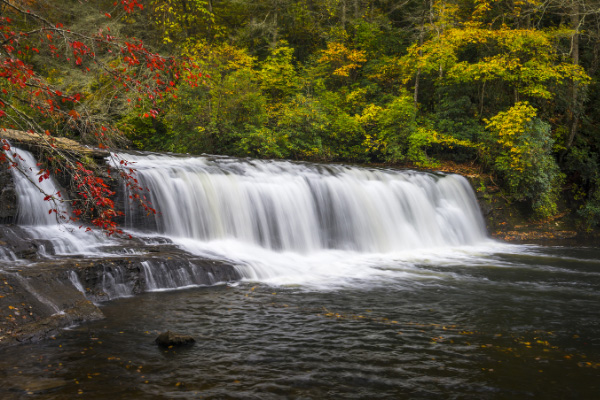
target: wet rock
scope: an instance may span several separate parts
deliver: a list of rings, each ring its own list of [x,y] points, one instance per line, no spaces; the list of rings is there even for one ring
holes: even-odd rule
[[[55,254],[55,250],[52,244],[49,240],[31,238],[29,234],[21,227],[13,225],[0,225],[0,259],[10,259],[9,253],[14,258],[24,260],[36,260],[46,256]]]
[[[14,330],[11,335],[12,339],[18,343],[30,343],[35,342],[55,336],[60,333],[60,329],[79,323],[96,320],[104,318],[103,313],[92,302],[85,300],[80,300],[70,308],[46,318],[24,325]]]
[[[162,333],[155,339],[155,343],[161,346],[165,347],[176,346],[191,345],[195,343],[195,339],[192,336],[175,333],[171,331],[167,331]]]
[[[143,254],[134,254],[140,251],[147,251],[150,246],[142,243],[140,248],[135,248],[135,241],[129,243],[134,250],[133,254],[107,258],[69,257],[43,259],[28,263],[21,261],[0,261],[0,346],[35,342],[60,334],[61,329],[72,325],[103,318],[102,311],[92,302],[101,302],[124,296],[131,296],[157,288],[173,288],[190,284],[207,285],[240,280],[241,276],[234,266],[224,261],[206,260],[188,253],[171,245],[157,245],[160,251]],[[2,245],[17,250],[19,245],[27,242],[14,236],[20,233],[18,227],[0,226],[0,241],[2,231],[6,230],[7,241]],[[187,281],[178,283],[177,279],[187,271]],[[188,343],[185,335],[178,335],[182,338],[175,343]],[[169,277],[175,280],[170,283]]]
[[[100,309],[85,297],[70,281],[66,271],[58,267],[48,269],[40,267],[39,269],[32,268],[12,271],[0,271],[0,346],[35,342],[52,337],[60,333],[63,328],[87,321],[97,320],[104,317]]]
[[[11,223],[15,221],[17,209],[17,197],[11,172],[7,168],[5,164],[0,165],[0,222],[7,223]]]

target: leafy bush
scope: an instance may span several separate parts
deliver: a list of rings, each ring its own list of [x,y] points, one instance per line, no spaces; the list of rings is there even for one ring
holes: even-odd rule
[[[504,188],[512,199],[518,201],[528,201],[531,206],[534,218],[541,219],[554,215],[557,211],[556,201],[563,176],[551,152],[553,141],[550,134],[550,125],[536,117],[537,110],[526,102],[519,102],[507,111],[499,113],[487,122],[487,128],[490,134],[488,141],[488,150],[492,166],[503,180]]]

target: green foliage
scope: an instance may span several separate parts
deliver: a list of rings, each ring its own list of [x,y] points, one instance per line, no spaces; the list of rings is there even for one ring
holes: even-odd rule
[[[588,232],[600,225],[600,157],[588,147],[582,148],[573,148],[566,157],[567,172],[575,176],[579,176],[579,184],[573,184],[572,192],[573,198],[578,203],[578,211],[577,213],[580,218],[582,227]]]
[[[487,128],[490,134],[488,145],[488,150],[493,169],[502,177],[505,183],[505,188],[512,199],[519,201],[530,200],[535,218],[542,219],[557,214],[556,202],[563,176],[551,152],[553,141],[550,134],[550,125],[538,119],[536,109],[526,102],[521,102],[504,112],[499,113],[487,122]]]
[[[290,157],[297,159],[309,159],[326,160],[331,158],[323,143],[323,138],[327,136],[330,123],[321,103],[313,98],[298,94],[292,101],[283,105],[281,115],[276,126],[288,140],[286,145],[289,152]]]
[[[57,60],[43,64],[49,80],[67,88],[77,82],[88,98],[88,112],[116,121],[137,147],[152,150],[330,161],[408,163],[432,168],[438,159],[479,164],[498,177],[502,190],[511,200],[528,203],[536,219],[556,214],[558,193],[565,172],[577,192],[570,197],[581,215],[592,225],[597,223],[600,153],[600,120],[595,111],[600,105],[598,90],[600,57],[596,44],[600,42],[599,13],[586,5],[577,27],[568,28],[570,5],[557,1],[436,0],[431,2],[276,0],[152,0],[142,14],[108,22],[111,30],[140,31],[148,45],[172,51],[175,56],[192,59],[201,66],[204,75],[197,86],[180,84],[176,96],[159,100],[161,115],[147,119],[127,103],[110,100],[114,85],[112,80],[75,71],[73,77],[55,73]],[[98,18],[88,12],[80,23],[87,26]],[[65,128],[64,133],[75,135],[78,129]],[[554,157],[561,159],[560,169]]]
[[[581,219],[584,229],[589,232],[597,228],[600,223],[600,189],[596,189],[592,193],[587,200],[578,211],[578,215]]]
[[[289,154],[287,147],[287,137],[282,135],[277,131],[273,131],[266,128],[253,129],[249,128],[240,138],[239,141],[236,145],[240,152],[244,153],[248,156],[258,158],[286,158]]]
[[[279,46],[272,51],[265,61],[261,63],[259,72],[261,89],[267,94],[272,102],[279,102],[293,95],[299,89],[299,84],[296,71],[292,63],[294,49],[287,47],[285,42],[281,42]]]
[[[428,165],[429,161],[424,149],[429,145],[432,135],[431,131],[423,127],[418,127],[416,120],[416,109],[412,98],[405,92],[395,98],[383,107],[374,105],[367,106],[358,119],[365,128],[365,138],[363,145],[369,153],[372,158],[392,162],[412,162],[418,165]]]

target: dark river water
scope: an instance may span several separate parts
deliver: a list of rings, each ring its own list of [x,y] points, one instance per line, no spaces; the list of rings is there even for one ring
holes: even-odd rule
[[[423,261],[411,267],[411,274],[391,273],[387,279],[357,280],[339,285],[304,286],[246,282],[233,286],[221,286],[152,293],[113,301],[102,306],[107,319],[72,328],[50,341],[0,350],[0,399],[38,398],[43,399],[202,399],[600,399],[600,248],[517,247],[512,251],[500,251],[445,264]],[[192,335],[198,340],[193,347],[166,349],[157,347],[153,342],[158,333],[167,329]],[[387,264],[381,270],[395,269]]]

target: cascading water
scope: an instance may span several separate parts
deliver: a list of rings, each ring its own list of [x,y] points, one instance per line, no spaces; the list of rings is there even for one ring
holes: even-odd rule
[[[151,230],[170,237],[177,243],[193,253],[231,259],[239,263],[242,274],[251,279],[268,279],[293,275],[292,283],[299,276],[361,276],[356,270],[349,271],[347,266],[374,262],[374,258],[388,260],[403,252],[425,251],[430,254],[442,249],[477,244],[487,240],[484,224],[473,192],[465,178],[455,175],[439,175],[407,171],[378,170],[341,166],[327,166],[280,161],[241,160],[224,157],[180,157],[161,155],[139,155],[124,154],[117,156],[132,162],[141,186],[148,188],[150,201],[157,211],[156,217],[136,216],[136,206],[130,202],[125,206],[131,217],[128,221],[129,228]]]
[[[46,196],[58,193],[59,188],[52,178],[39,181],[40,172],[33,155],[29,152],[13,147],[8,157],[16,160],[20,170],[11,169],[17,197],[17,212],[16,221],[18,229],[7,228],[5,235],[11,236],[15,243],[24,242],[33,242],[33,246],[22,251],[22,257],[18,257],[9,247],[0,246],[0,260],[10,266],[15,261],[22,265],[41,259],[45,261],[49,259],[61,260],[65,255],[75,259],[82,256],[99,258],[98,266],[88,276],[98,276],[91,281],[107,299],[131,296],[141,290],[160,290],[219,283],[219,278],[226,280],[239,276],[225,273],[213,275],[212,268],[188,253],[168,248],[171,241],[165,238],[156,238],[142,239],[126,242],[108,238],[95,232],[90,232],[73,225],[66,220],[57,220],[57,215],[68,215],[68,208],[65,203],[44,200]],[[82,293],[86,294],[77,271],[69,271],[68,278],[71,284]],[[103,263],[104,259],[115,257],[125,260],[121,264]],[[159,249],[153,248],[148,255],[148,249],[156,245]],[[156,254],[164,251],[171,253],[158,255]]]
[[[184,250],[200,256],[233,262],[242,277],[279,284],[296,284],[328,282],[351,279],[362,280],[377,277],[384,278],[393,270],[411,274],[411,267],[425,259],[443,261],[464,256],[463,247],[474,248],[488,239],[475,197],[466,179],[460,176],[301,163],[282,161],[241,160],[225,157],[183,157],[149,154],[123,154],[114,159],[123,158],[134,164],[140,185],[148,188],[150,201],[158,212],[156,216],[141,215],[138,207],[129,199],[125,205],[128,229],[167,237]],[[106,238],[58,223],[55,213],[47,213],[50,208],[58,208],[59,213],[66,211],[65,206],[44,201],[44,193],[56,193],[59,189],[51,179],[44,180],[36,187],[39,170],[30,152],[16,149],[22,159],[20,163],[26,174],[13,172],[19,207],[17,221],[30,237],[39,240],[38,258],[60,255],[107,255],[99,247],[109,242]],[[213,282],[212,278],[198,275],[201,270],[192,263],[164,263],[146,258],[137,262],[146,290],[161,290]],[[112,299],[133,294],[129,276],[115,267],[103,275],[103,289]],[[1,253],[7,261],[13,255]]]
[[[77,227],[73,227],[66,222],[59,222],[58,216],[68,214],[68,207],[62,202],[58,201],[54,202],[44,200],[46,195],[53,195],[60,191],[55,181],[51,178],[39,181],[40,170],[33,155],[27,151],[13,147],[10,154],[17,154],[18,163],[22,172],[17,171],[15,167],[11,169],[17,195],[18,204],[16,223],[26,231],[32,239],[38,239],[49,242],[52,252],[59,255],[76,254],[92,254],[97,253],[96,247],[106,239],[92,233],[80,231]],[[39,256],[45,257],[47,250],[44,245],[40,245],[38,249]],[[57,212],[49,211],[53,209]]]
[[[421,247],[453,246],[476,243],[487,237],[476,201],[466,180],[456,175],[438,176],[422,173],[371,170],[339,166],[319,166],[286,162],[252,161],[241,161],[224,158],[182,158],[163,156],[128,157],[134,163],[140,183],[149,189],[152,204],[156,207],[158,215],[154,220],[159,232],[170,236],[209,240],[232,238],[274,250],[309,253],[325,249],[352,250],[362,252],[384,252]]]

